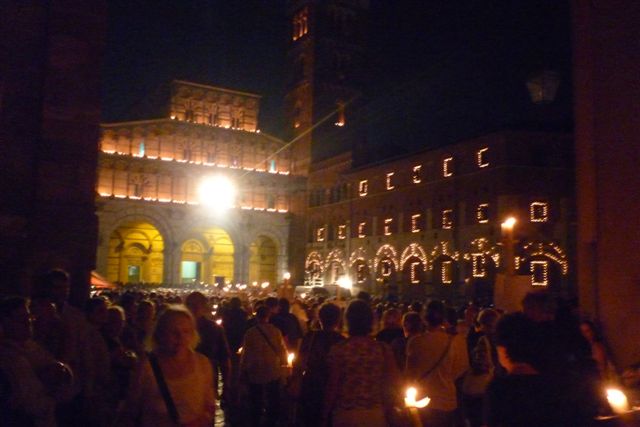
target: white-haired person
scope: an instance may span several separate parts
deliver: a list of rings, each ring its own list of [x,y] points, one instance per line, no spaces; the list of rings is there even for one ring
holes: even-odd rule
[[[195,323],[192,314],[182,305],[169,305],[158,318],[153,336],[153,351],[143,360],[131,385],[124,411],[121,424],[153,427],[174,426],[197,427],[212,426],[215,414],[215,402],[213,370],[209,359],[195,351],[198,340]]]

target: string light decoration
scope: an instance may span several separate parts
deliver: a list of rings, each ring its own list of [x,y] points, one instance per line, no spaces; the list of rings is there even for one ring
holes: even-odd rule
[[[316,241],[319,242],[324,242],[325,238],[325,231],[326,231],[325,227],[321,227],[317,229],[316,234]]]
[[[487,203],[483,203],[478,205],[477,210],[477,217],[478,223],[488,223],[489,221],[489,204]]]
[[[366,222],[360,222],[358,225],[358,236],[359,238],[363,238],[366,237]]]
[[[441,279],[443,284],[451,284],[452,282],[452,269],[453,265],[451,260],[444,260],[441,264]]]
[[[449,257],[456,261],[460,260],[460,254],[457,250],[453,252],[449,250],[449,243],[446,241],[441,241],[434,247],[430,254],[431,255],[430,259],[435,259],[441,256]]]
[[[386,277],[390,276],[393,270],[392,269],[392,263],[390,260],[386,259],[381,261],[381,270],[382,276]]]
[[[453,157],[448,157],[443,160],[443,176],[446,177],[451,177],[453,174]]]
[[[567,275],[569,270],[569,265],[566,254],[561,247],[554,243],[550,242],[544,242],[536,241],[527,243],[523,248],[524,253],[526,258],[530,259],[538,257],[544,257],[553,261],[559,265],[561,269],[562,275]]]
[[[446,209],[442,210],[442,228],[445,229],[449,229],[453,228],[453,210],[451,209]]]
[[[411,216],[411,232],[413,233],[417,233],[421,231],[420,225],[421,215],[422,214],[415,214]]]
[[[402,253],[400,260],[400,265],[404,266],[407,261],[412,258],[418,258],[422,262],[424,271],[427,271],[428,265],[428,259],[425,251],[420,244],[416,243],[412,243],[406,247]]]
[[[548,261],[535,260],[530,262],[531,282],[532,286],[548,286]]]
[[[472,266],[472,276],[477,278],[481,278],[486,277],[486,259],[484,254],[480,253],[471,254]]]
[[[362,197],[366,196],[368,193],[368,180],[361,180],[359,183],[359,196]]]
[[[390,172],[386,174],[386,189],[388,190],[392,190],[396,187],[393,184],[393,180],[394,172]]]
[[[422,182],[422,165],[415,165],[413,168],[412,179],[413,184],[418,184]]]
[[[421,263],[422,262],[412,262],[410,266],[410,280],[412,284],[419,284],[420,282],[419,278],[420,276],[418,269],[420,267]]]
[[[306,259],[305,262],[305,270],[310,271],[311,271],[313,266],[317,265],[322,273],[324,270],[323,263],[323,259],[322,255],[318,252],[317,251],[313,251],[308,254]]]
[[[392,228],[393,220],[392,218],[388,218],[384,220],[384,235],[387,236],[391,235],[392,233]]]
[[[548,221],[548,203],[539,201],[537,202],[532,202],[530,205],[530,218],[531,222],[537,222],[542,223]]]
[[[306,7],[294,15],[292,23],[293,25],[293,30],[292,37],[293,41],[295,41],[307,34],[309,29],[308,26],[308,10]]]
[[[489,166],[489,162],[487,158],[488,150],[489,150],[488,146],[483,148],[477,151],[477,164],[479,168],[484,168]]]
[[[374,262],[374,270],[377,270],[380,262],[384,259],[389,259],[393,264],[393,265],[397,271],[399,269],[397,257],[397,251],[392,245],[388,244],[384,244],[377,250]]]
[[[133,200],[149,202],[165,203],[183,205],[187,204],[190,205],[200,205],[201,203],[197,201],[189,201],[178,199],[174,199],[151,197],[147,197],[129,196],[124,194],[120,194],[101,192],[98,195],[104,198],[111,198],[129,200]],[[288,213],[289,209],[267,209],[260,207],[248,206],[244,205],[239,208],[243,210],[266,211],[280,213]]]
[[[359,263],[357,267],[357,270],[356,279],[358,283],[363,283],[366,279],[367,274],[366,269],[367,266],[366,263]]]
[[[337,236],[339,240],[343,240],[346,239],[346,225],[343,224],[338,226],[338,231]]]
[[[355,263],[359,261],[361,261],[369,265],[369,261],[368,263],[367,260],[369,257],[365,248],[361,247],[358,248],[352,252],[349,258],[349,265],[352,265],[351,266]]]
[[[102,153],[115,156],[119,156],[141,158],[145,158],[151,160],[159,160],[168,162],[185,163],[209,167],[222,168],[241,169],[247,171],[262,173],[267,173],[283,175],[290,175],[290,170],[280,170],[282,169],[268,171],[265,169],[245,166],[241,167],[238,165],[212,162],[200,160],[189,160],[175,157],[146,155],[142,156],[138,153],[133,154],[126,152],[121,152],[114,150],[102,148]],[[281,162],[282,165],[287,162]]]
[[[329,268],[332,264],[336,263],[342,267],[343,271],[347,271],[344,252],[340,248],[336,248],[331,250],[327,256],[325,262],[325,270]]]

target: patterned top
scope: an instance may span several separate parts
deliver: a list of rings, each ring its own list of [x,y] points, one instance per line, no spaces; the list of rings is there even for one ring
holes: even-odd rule
[[[383,406],[383,392],[386,378],[385,355],[384,343],[376,342],[372,337],[351,337],[345,341],[334,345],[329,352],[328,360],[331,371],[339,375],[335,409],[362,409]]]

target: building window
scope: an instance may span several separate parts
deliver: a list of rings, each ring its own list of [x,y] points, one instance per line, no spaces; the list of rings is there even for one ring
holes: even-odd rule
[[[366,279],[366,264],[362,263],[359,263],[357,267],[357,282],[359,283],[363,283]]]
[[[276,173],[277,169],[276,168],[276,160],[273,159],[269,161],[269,172],[272,173]]]
[[[358,226],[358,236],[359,238],[363,238],[366,237],[366,222],[360,222]]]
[[[302,37],[308,33],[308,11],[305,7],[304,9],[295,14],[293,18],[293,33],[292,37],[294,41]]]
[[[443,176],[445,177],[449,177],[453,175],[453,157],[448,157],[443,160]]]
[[[215,153],[211,152],[207,152],[206,154],[207,162],[208,163],[212,164],[215,163]]]
[[[420,223],[421,219],[421,214],[415,214],[411,216],[411,232],[413,233],[417,233],[421,231]]]
[[[472,275],[477,278],[481,278],[486,276],[486,257],[480,253],[472,254]]]
[[[366,196],[368,192],[368,181],[366,180],[361,180],[359,183],[359,195],[362,197]]]
[[[453,210],[451,209],[446,209],[442,211],[442,228],[445,229],[449,229],[453,228]]]
[[[392,270],[392,263],[390,260],[386,259],[381,262],[381,267],[382,276],[387,277],[391,276]]]
[[[487,203],[483,203],[478,205],[477,210],[477,217],[478,223],[488,223],[489,219],[489,204]]]
[[[442,262],[441,271],[441,279],[443,284],[450,284],[452,283],[453,271],[453,266],[452,261],[448,260],[446,260]]]
[[[417,261],[411,263],[410,268],[410,279],[412,284],[419,284],[420,282],[420,277],[419,268],[421,267],[421,263]]]
[[[490,150],[486,147],[477,151],[477,163],[479,168],[483,168],[489,166],[488,155],[488,150]]]
[[[192,152],[191,151],[189,148],[185,148],[183,151],[183,160],[190,161],[191,159]]]
[[[268,194],[267,197],[267,209],[274,210],[275,208],[275,196],[272,194]]]
[[[391,190],[395,188],[393,184],[393,180],[394,172],[390,172],[386,174],[386,188],[387,190]]]
[[[231,156],[231,167],[238,167],[239,161],[238,156]]]
[[[139,153],[138,153],[140,157],[144,157],[145,155],[145,144],[144,142],[140,142],[139,147]]]
[[[317,229],[316,234],[316,241],[319,242],[324,242],[326,237],[326,231],[325,227],[321,227]]]
[[[532,284],[534,286],[548,286],[548,261],[530,261],[530,268]]]
[[[338,226],[338,231],[337,236],[339,240],[342,240],[346,238],[346,225],[343,224]]]
[[[388,236],[392,234],[392,230],[393,220],[392,218],[388,218],[384,220],[384,235]]]
[[[531,222],[548,222],[548,203],[544,202],[533,202],[530,206],[530,218]]]
[[[417,184],[422,182],[422,165],[417,165],[413,167],[412,178],[412,182]]]

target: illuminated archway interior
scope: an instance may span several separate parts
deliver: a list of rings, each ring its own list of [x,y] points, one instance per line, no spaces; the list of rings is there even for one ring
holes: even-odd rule
[[[191,239],[184,242],[182,246],[182,252],[180,268],[180,279],[182,283],[202,282],[209,283],[221,283],[232,282],[234,277],[234,245],[228,233],[222,229],[218,228],[212,228],[201,233],[202,240],[196,239]]]
[[[275,243],[271,238],[264,236],[259,236],[255,241],[251,243],[250,248],[249,282],[264,282],[277,283],[277,247]]]
[[[109,241],[109,249],[107,273],[107,279],[113,282],[130,283],[163,283],[163,261],[164,241],[162,235],[152,224],[142,221],[137,221],[124,224],[117,228],[111,235]]]

